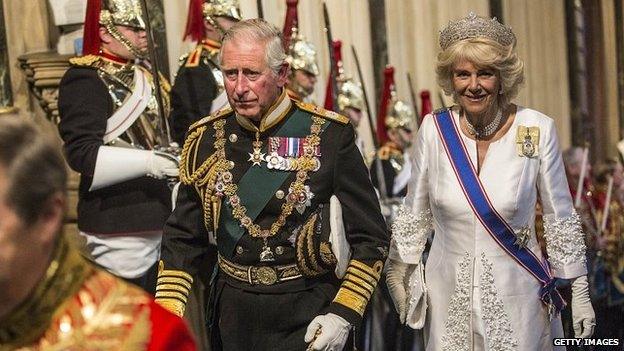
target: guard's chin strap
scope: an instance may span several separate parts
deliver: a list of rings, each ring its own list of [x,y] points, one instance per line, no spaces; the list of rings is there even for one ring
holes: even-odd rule
[[[129,41],[117,28],[112,22],[106,22],[105,26],[107,30],[111,35],[114,38],[118,41],[127,49],[138,59],[144,59],[148,56],[146,52],[142,51]]]

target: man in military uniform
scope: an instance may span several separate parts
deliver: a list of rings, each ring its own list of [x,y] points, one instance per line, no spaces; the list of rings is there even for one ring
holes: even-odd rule
[[[357,134],[357,129],[361,121],[362,116],[362,112],[364,109],[364,94],[361,84],[357,83],[345,72],[342,60],[342,51],[341,53],[342,41],[334,40],[333,48],[334,50],[334,56],[337,62],[338,74],[336,79],[338,87],[337,102],[338,112],[348,117],[356,132],[356,145],[362,154],[364,155],[364,144],[362,139]]]
[[[172,131],[174,140],[182,145],[184,137],[190,125],[205,116],[219,110],[227,105],[227,98],[224,92],[223,83],[223,78],[220,71],[217,57],[221,44],[221,37],[232,25],[241,19],[238,0],[191,0],[189,10],[184,38],[189,38],[198,43],[195,49],[181,58],[181,64],[178,70],[171,92],[172,111],[171,115]]]
[[[66,167],[56,142],[23,119],[13,116],[0,118],[0,302],[0,350],[142,350],[165,351],[174,350],[191,351],[195,350],[192,338],[181,319],[162,308],[144,291],[87,262],[61,233],[66,201]]]
[[[386,191],[385,197],[390,199],[395,198],[401,198],[405,196],[407,192],[407,186],[411,173],[411,166],[409,156],[407,150],[411,144],[412,137],[412,133],[414,126],[414,113],[411,107],[404,102],[398,99],[396,92],[394,88],[393,69],[389,67],[385,70],[386,80],[391,82],[391,84],[385,84],[386,91],[382,93],[382,99],[387,98],[387,102],[381,106],[386,106],[384,113],[377,118],[382,119],[387,139],[380,148],[377,153],[377,158],[381,159]],[[379,189],[379,176],[374,164],[371,170],[371,174],[373,182]]]
[[[96,262],[110,271],[152,291],[156,276],[156,267],[163,225],[171,210],[171,193],[165,178],[177,176],[177,159],[169,154],[158,151],[168,148],[169,142],[163,135],[162,119],[158,119],[158,103],[154,95],[154,81],[145,59],[147,40],[139,0],[89,0],[87,9],[83,56],[70,60],[72,66],[62,79],[59,90],[60,134],[65,143],[64,148],[69,166],[81,174],[78,209],[78,228],[86,238],[89,251]],[[160,76],[162,96],[168,97],[169,87],[164,77]],[[164,109],[167,114],[168,99],[164,99]]]
[[[314,45],[308,41],[293,27],[292,39],[289,47],[287,60],[290,65],[291,70],[288,76],[288,82],[286,87],[288,95],[294,100],[310,102],[315,86],[319,72],[318,66],[316,60],[316,49]]]
[[[225,110],[201,120],[190,128],[181,157],[181,185],[175,210],[166,223],[156,295],[157,301],[179,314],[183,313],[194,273],[202,269],[198,259],[207,248],[209,235],[215,232],[219,255],[219,263],[209,307],[211,311],[213,346],[229,350],[303,350],[309,342],[313,350],[342,349],[353,327],[357,330],[368,301],[376,286],[387,254],[388,234],[376,197],[361,156],[354,143],[354,131],[347,118],[316,106],[292,100],[285,92],[288,68],[278,30],[261,19],[240,21],[224,35],[221,58],[226,90],[232,110]],[[342,215],[338,213],[337,199],[341,204]]]

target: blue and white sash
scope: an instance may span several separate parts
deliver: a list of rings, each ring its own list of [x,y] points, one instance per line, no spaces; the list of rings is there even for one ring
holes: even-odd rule
[[[486,230],[491,236],[510,256],[539,281],[541,285],[540,298],[549,308],[549,313],[561,311],[565,306],[565,302],[557,290],[553,276],[546,260],[541,262],[530,249],[515,244],[516,236],[513,230],[501,215],[496,211],[476,173],[465,146],[460,136],[459,131],[448,110],[443,110],[435,114],[434,121],[448,157],[461,187],[473,211]]]

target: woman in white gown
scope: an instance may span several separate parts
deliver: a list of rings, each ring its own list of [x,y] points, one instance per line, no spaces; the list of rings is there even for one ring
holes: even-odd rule
[[[458,103],[450,109],[437,111],[425,117],[415,141],[412,157],[412,175],[407,196],[394,224],[387,280],[395,305],[404,323],[416,328],[425,327],[426,350],[554,350],[553,338],[563,336],[558,311],[565,304],[555,289],[557,278],[572,280],[572,311],[576,337],[590,337],[596,322],[588,296],[584,238],[569,192],[553,120],[540,112],[511,104],[523,79],[523,64],[516,54],[514,33],[498,22],[471,14],[465,18],[450,23],[440,34],[441,52],[438,56],[437,73],[439,85]],[[535,234],[535,208],[538,194],[544,210],[546,253],[542,253]],[[433,228],[435,234],[425,268],[423,283],[421,257],[427,237]]]

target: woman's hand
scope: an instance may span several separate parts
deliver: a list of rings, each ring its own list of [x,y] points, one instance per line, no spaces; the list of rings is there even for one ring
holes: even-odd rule
[[[389,259],[387,263],[387,269],[386,282],[396,310],[399,315],[400,320],[403,325],[406,321],[407,303],[408,296],[406,286],[408,268],[408,264],[391,259]]]
[[[589,294],[587,275],[583,275],[573,280],[571,285],[572,295],[572,300],[571,302],[573,326],[575,337],[580,338],[588,338],[592,336],[596,322],[595,314],[591,302]]]

